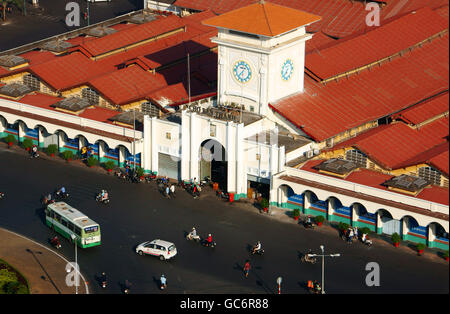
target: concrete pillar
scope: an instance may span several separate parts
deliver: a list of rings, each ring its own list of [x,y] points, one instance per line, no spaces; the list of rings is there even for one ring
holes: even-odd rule
[[[156,135],[157,135],[157,126],[158,120],[157,122],[157,117],[152,117],[151,120],[151,124],[150,128],[151,132],[151,150],[150,148],[151,154],[151,171],[159,173],[158,164],[158,151]]]
[[[427,230],[427,246],[430,247],[434,247],[434,241],[436,238],[436,225],[434,224],[429,224]]]
[[[218,87],[217,100],[218,104],[223,104],[225,100],[225,84],[227,80],[226,79],[227,68],[226,53],[226,49],[228,48],[223,47],[219,47],[218,62]]]
[[[378,234],[382,234],[383,223],[381,217],[380,213],[381,212],[377,211],[376,216],[376,233]]]
[[[306,191],[304,194],[304,213],[307,213],[307,209],[310,208],[311,204],[311,196],[310,192]]]
[[[351,224],[352,226],[356,226],[355,222],[356,222],[358,217],[356,209],[357,209],[359,205],[357,204],[353,204],[351,208]]]
[[[19,142],[23,141],[21,140],[25,135],[25,124],[23,122],[19,122],[18,125],[18,142]]]
[[[151,150],[152,140],[151,123],[151,119],[149,115],[144,115],[143,128],[143,151],[141,157],[141,161],[144,172],[148,173],[152,170],[151,161]]]
[[[237,124],[236,131],[236,139],[235,144],[236,148],[236,173],[235,171],[236,179],[236,193],[241,194],[239,197],[245,198],[247,193],[247,188],[246,184],[247,180],[247,173],[244,168],[245,161],[244,160],[244,145],[243,140],[244,134],[243,130],[244,124]]]
[[[118,160],[119,158],[119,166],[125,162],[125,148],[121,146],[119,148]]]
[[[181,178],[186,181],[189,179],[190,171],[190,162],[189,164],[190,156],[190,138],[189,134],[190,126],[189,128],[190,121],[189,117],[186,112],[186,110],[182,110],[181,134],[180,133],[181,142]]]
[[[102,162],[102,158],[104,158],[106,149],[106,146],[104,142],[98,142],[98,158],[99,162]]]
[[[198,166],[198,161],[199,147],[200,143],[197,143],[197,137],[193,135],[196,134],[201,134],[200,129],[198,133],[196,131],[196,126],[197,114],[193,112],[191,113],[190,114],[190,121],[189,130],[188,134],[190,134],[189,139],[190,137],[190,160],[189,158],[190,168],[189,177],[190,179],[197,178],[198,181],[199,179]]]
[[[269,159],[269,167],[270,175],[274,175],[274,174],[278,173],[279,160],[278,159],[279,155],[278,148],[276,144],[272,144],[274,145],[271,145],[269,150],[270,154]]]
[[[408,224],[407,226],[408,219],[409,218],[405,217],[401,220],[402,227],[400,231],[401,234],[400,235],[403,241],[404,239],[405,241],[406,237],[408,230]]]
[[[276,188],[274,187],[278,185],[276,184],[275,184],[274,180],[271,180],[270,183],[270,195],[269,204],[272,206],[279,206],[280,202],[280,196],[279,198],[278,188]]]
[[[228,121],[226,128],[226,145],[227,169],[227,191],[230,192],[237,193],[236,186],[236,169],[235,142],[236,138],[234,135],[234,131],[235,125],[232,121]]]
[[[0,133],[4,132],[6,127],[6,120],[2,119],[0,119]]]
[[[61,147],[62,149],[65,143],[65,137],[63,132],[58,132],[58,136],[57,134],[58,140],[58,152],[61,152]]]
[[[284,171],[285,169],[285,146],[281,146],[278,151],[279,154],[278,159],[278,172]]]
[[[43,148],[44,146],[44,133],[43,128],[39,127],[38,128],[38,136],[39,148]],[[1,125],[0,127],[1,128]],[[1,133],[1,130],[0,131]]]

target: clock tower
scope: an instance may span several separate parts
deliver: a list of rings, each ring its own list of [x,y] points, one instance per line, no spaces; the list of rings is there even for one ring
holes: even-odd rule
[[[303,91],[304,74],[305,42],[311,38],[312,34],[306,33],[305,27],[319,20],[319,16],[286,7],[260,1],[260,2],[202,21],[206,25],[218,27],[218,35],[210,40],[218,45],[218,103],[223,104],[232,103],[243,104],[247,110],[263,115],[268,115],[268,103],[276,101],[284,97]]]

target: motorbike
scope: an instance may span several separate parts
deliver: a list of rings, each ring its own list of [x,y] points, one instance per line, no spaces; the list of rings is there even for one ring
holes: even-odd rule
[[[190,233],[186,235],[186,239],[190,241],[200,242],[201,241],[201,237],[198,235],[194,236],[193,237],[191,233]]]
[[[0,192],[0,200],[4,198],[5,196],[6,195],[2,192]]]
[[[200,186],[202,187],[207,186],[210,182],[211,181],[209,176],[207,176],[202,180],[200,182]]]
[[[127,279],[126,281],[123,288],[123,293],[125,294],[129,294],[131,289],[131,284]]]
[[[363,240],[361,238],[361,242],[369,247],[371,247],[373,243],[372,244],[372,240],[365,238],[367,239]]]
[[[229,200],[229,194],[228,192],[218,191],[217,190],[216,194],[219,198],[224,199],[227,201]]]
[[[107,274],[103,273],[102,272],[101,283],[102,288],[106,288],[107,284],[106,275]]]
[[[156,179],[156,175],[155,174],[152,174],[145,176],[145,181],[146,183],[150,183],[150,182],[155,180]]]
[[[264,254],[264,250],[265,249],[261,248],[257,250],[256,250],[253,248],[251,252],[252,255],[257,254],[262,255]]]
[[[102,195],[100,192],[98,195],[97,193],[96,200],[98,202],[100,202],[104,204],[108,204],[109,202],[109,198],[107,198],[103,200],[100,199],[102,199]]]
[[[206,247],[209,247],[214,248],[216,246],[216,242],[213,241],[210,243],[204,239],[201,242],[202,245]]]
[[[115,176],[116,176],[121,179],[125,179],[124,180],[128,177],[127,176],[123,171],[119,170],[115,172]]]
[[[54,195],[54,199],[62,200],[63,199],[67,199],[69,197],[69,193],[65,192],[55,191]]]
[[[61,247],[61,245],[59,241],[58,237],[55,236],[54,238],[50,239],[50,244],[54,246],[56,249],[60,249]]]
[[[314,229],[315,225],[313,222],[308,222],[306,218],[302,223],[305,228],[308,229]]]
[[[34,152],[32,151],[30,155],[30,158],[38,158],[39,157],[39,153],[38,152]]]
[[[160,278],[160,289],[163,290],[167,288],[167,279],[164,284]]]
[[[317,261],[316,257],[309,257],[308,259],[307,254],[304,254],[301,258],[301,262],[315,264]]]

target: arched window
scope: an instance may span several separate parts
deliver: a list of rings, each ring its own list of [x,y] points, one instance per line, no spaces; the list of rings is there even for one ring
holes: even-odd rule
[[[99,103],[99,97],[98,93],[94,90],[90,88],[84,88],[82,91],[82,98],[84,98],[88,100],[90,104],[94,105],[98,105]]]
[[[352,161],[353,162],[360,167],[366,168],[367,166],[367,156],[363,153],[357,150],[353,149],[354,150],[348,150],[346,153],[346,160]]]
[[[28,86],[29,87],[33,90],[40,90],[41,84],[40,79],[31,74],[26,74],[28,75],[24,75],[23,80],[23,84]]]
[[[436,185],[440,185],[441,183],[441,173],[433,168],[431,167],[421,167],[423,168],[419,168],[419,177],[422,178],[426,180],[432,184]]]

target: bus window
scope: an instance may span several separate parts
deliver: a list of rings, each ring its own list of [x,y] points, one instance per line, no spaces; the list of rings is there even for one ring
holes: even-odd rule
[[[68,225],[68,223],[63,217],[61,222],[63,226],[67,227]]]
[[[61,215],[59,215],[59,214],[55,212],[54,215],[55,215],[54,218],[56,221],[61,222]]]
[[[68,224],[68,226],[67,226],[69,230],[73,231],[74,229],[74,224],[73,223],[69,221]]]
[[[77,227],[78,226],[75,226],[75,230],[74,230],[77,235],[81,237],[81,228]]]

